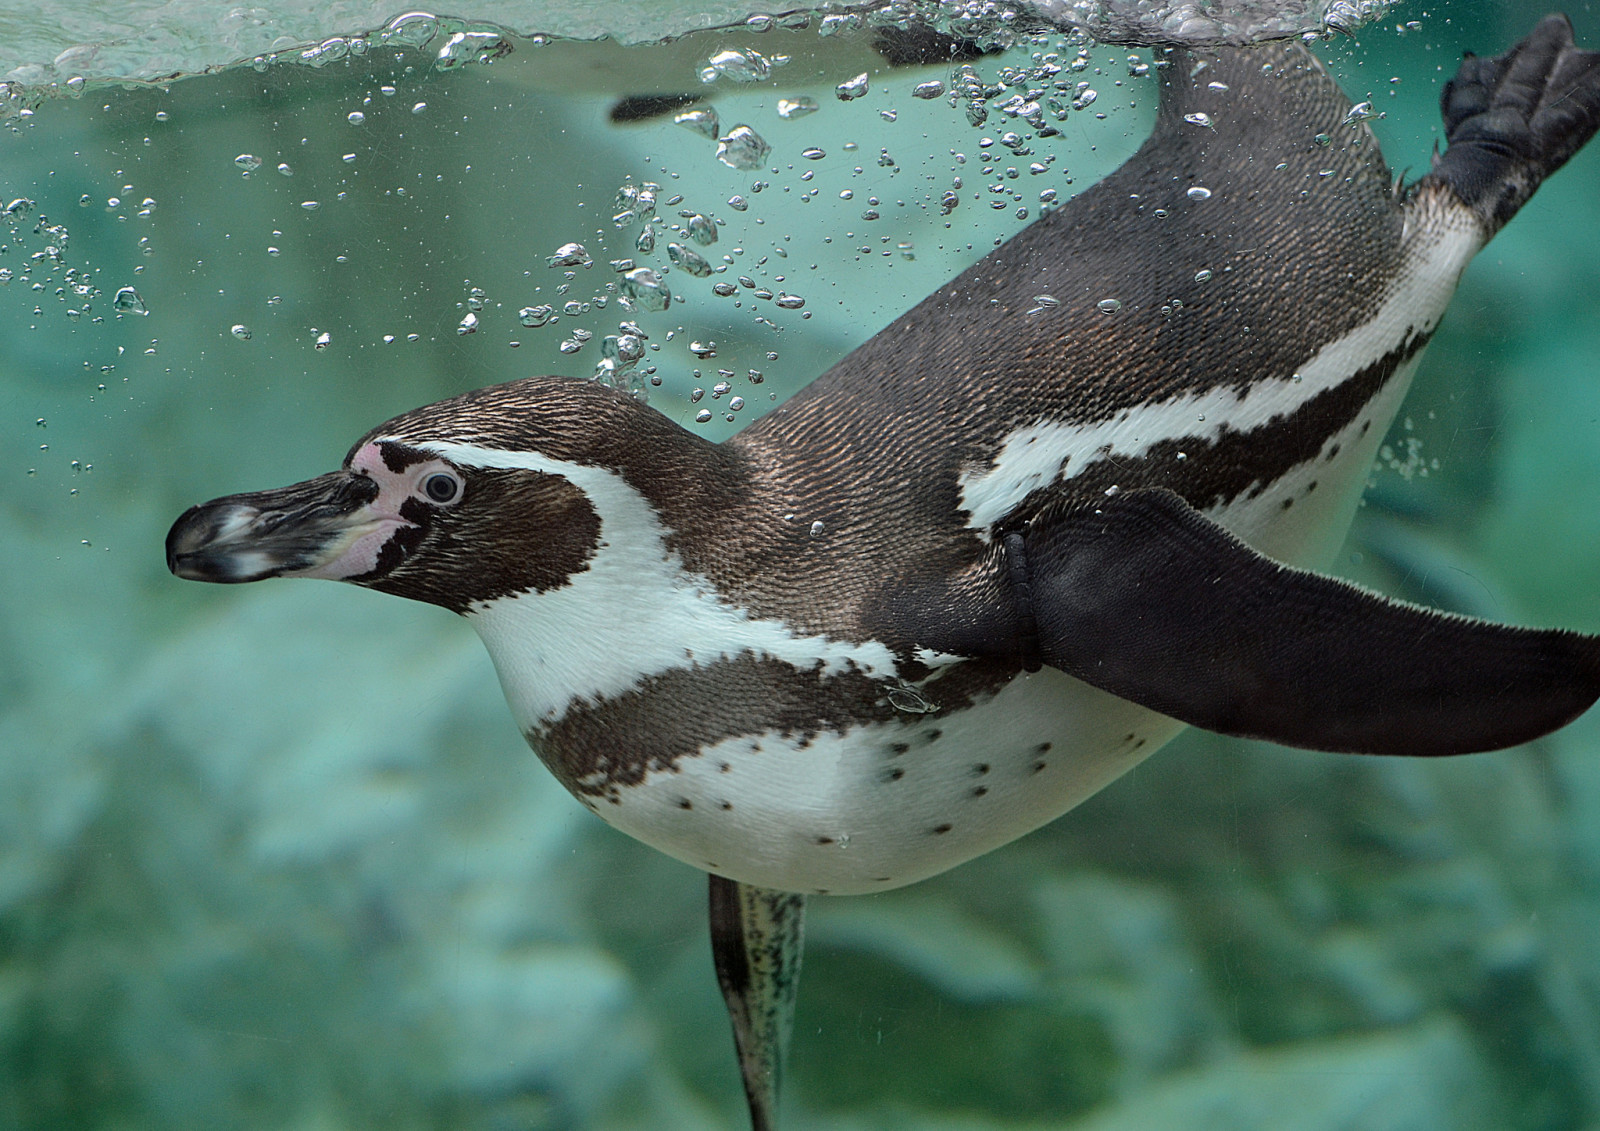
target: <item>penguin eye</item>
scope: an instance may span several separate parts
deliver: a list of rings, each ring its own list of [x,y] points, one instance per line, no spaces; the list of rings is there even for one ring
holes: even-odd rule
[[[442,472],[438,472],[428,476],[422,483],[423,491],[430,500],[436,503],[448,503],[456,499],[460,492],[460,484],[455,476]]]

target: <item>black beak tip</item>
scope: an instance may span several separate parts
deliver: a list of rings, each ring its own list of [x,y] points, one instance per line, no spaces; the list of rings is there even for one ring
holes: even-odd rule
[[[262,568],[268,556],[249,552],[238,544],[236,534],[230,528],[238,519],[241,508],[219,502],[190,507],[170,528],[165,543],[166,560],[169,570],[178,578],[213,583],[243,583],[274,575],[282,570]]]
[[[202,509],[198,506],[193,506],[184,512],[169,530],[165,542],[166,561],[169,571],[180,578],[197,579],[187,566],[185,560],[195,545],[196,540],[193,535],[192,520]]]

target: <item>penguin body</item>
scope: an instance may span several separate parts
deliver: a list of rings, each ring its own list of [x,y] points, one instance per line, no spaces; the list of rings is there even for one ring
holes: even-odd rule
[[[931,876],[1052,820],[1146,757],[1187,723],[1319,749],[1432,755],[1509,745],[1563,724],[1600,695],[1600,642],[1574,634],[1510,629],[1414,609],[1301,570],[1326,565],[1348,529],[1368,467],[1467,261],[1600,121],[1594,55],[1573,49],[1565,21],[1549,20],[1509,55],[1465,67],[1444,100],[1452,147],[1417,185],[1401,190],[1350,102],[1299,44],[1171,56],[1154,135],[1120,170],[991,253],[737,437],[714,446],[610,389],[561,378],[535,378],[473,392],[396,417],[356,443],[342,470],[294,488],[219,499],[180,518],[167,543],[175,572],[212,581],[291,575],[336,577],[444,606],[467,616],[492,654],[515,719],[535,750],[580,801],[631,836],[736,883],[783,892],[868,893]]]

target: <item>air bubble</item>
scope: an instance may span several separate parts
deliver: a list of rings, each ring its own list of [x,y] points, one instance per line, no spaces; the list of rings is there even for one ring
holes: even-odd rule
[[[678,113],[673,119],[675,123],[712,140],[717,140],[720,133],[719,119],[714,109],[708,107],[691,109]]]
[[[920,99],[936,99],[945,93],[945,87],[943,82],[938,80],[932,80],[915,85],[912,91],[913,97]]]
[[[1103,313],[1110,315],[1119,312],[1122,307],[1121,301],[1114,298],[1101,299],[1096,305],[1098,309]]]
[[[751,170],[760,168],[771,150],[770,145],[748,125],[737,125],[725,136],[718,138],[717,158],[730,167],[742,170]]]
[[[362,125],[365,121],[365,114],[360,111],[352,111],[347,116],[347,121],[353,126],[357,126]]]
[[[1346,125],[1352,125],[1363,120],[1369,119],[1374,116],[1373,104],[1369,101],[1363,101],[1352,106],[1344,118],[1341,124]]]
[[[763,81],[769,77],[771,72],[771,63],[760,53],[750,49],[725,49],[713,55],[700,75],[702,82],[713,82],[721,76],[740,83],[750,83]]]
[[[870,82],[870,76],[864,72],[836,86],[837,97],[842,101],[849,101],[857,99],[868,93]]]
[[[1212,269],[1204,268],[1197,271],[1194,276],[1195,283],[1203,283],[1209,281],[1213,276]]]
[[[826,156],[826,151],[819,147],[811,146],[802,151],[801,156],[808,160],[820,160]]]
[[[262,159],[258,156],[244,152],[234,158],[234,164],[246,174],[254,171],[262,165]]]
[[[479,320],[476,313],[469,311],[463,317],[457,327],[457,333],[461,335],[471,334],[476,332],[479,326]]]
[[[801,296],[780,291],[774,301],[776,306],[785,309],[802,309],[806,300]]]
[[[142,297],[136,289],[131,286],[126,286],[119,289],[113,297],[113,308],[119,312],[135,313],[147,316],[149,312]]]
[[[1210,115],[1203,112],[1197,112],[1183,115],[1184,120],[1188,123],[1206,128],[1214,128],[1214,122]]]
[[[547,305],[523,307],[518,313],[518,317],[521,324],[526,327],[535,328],[544,326],[555,313],[553,306]]]
[[[659,311],[667,309],[671,301],[670,289],[655,271],[647,267],[640,267],[625,274],[621,285],[624,297],[646,310]]]
[[[715,223],[708,217],[697,213],[687,218],[686,227],[689,235],[694,241],[702,246],[709,246],[717,242],[718,236]]]
[[[825,523],[821,520],[815,520],[810,524],[809,531],[810,538],[820,538],[824,533],[826,528]]]
[[[546,257],[550,267],[579,266],[587,268],[592,265],[592,260],[582,243],[570,242],[559,247],[553,255]]]
[[[787,120],[797,119],[815,112],[820,108],[816,100],[808,96],[800,96],[793,98],[780,98],[777,103],[777,113],[780,118]]]
[[[230,327],[230,332],[233,337],[242,341],[252,339],[252,332],[249,327],[243,324],[235,324]]]
[[[1189,199],[1195,201],[1203,201],[1209,199],[1212,195],[1212,191],[1206,187],[1200,186],[1193,186],[1188,189],[1186,194]]]
[[[708,277],[713,273],[711,265],[698,252],[674,242],[668,244],[668,256],[673,264],[690,275],[699,278]]]

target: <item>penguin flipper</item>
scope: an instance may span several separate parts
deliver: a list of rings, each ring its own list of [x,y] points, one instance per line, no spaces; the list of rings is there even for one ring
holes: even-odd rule
[[[1140,489],[1092,502],[1060,500],[1003,537],[1018,633],[1042,662],[1123,698],[1208,730],[1326,751],[1405,755],[1443,755],[1502,748],[1531,740],[1564,725],[1600,698],[1600,638],[1568,631],[1515,628],[1391,600],[1347,582],[1282,565],[1258,553],[1166,489]]]
[[[1600,127],[1600,54],[1575,47],[1570,23],[1563,14],[1546,16],[1529,35],[1500,56],[1485,58],[1468,53],[1440,96],[1448,147],[1417,187],[1438,181],[1448,185],[1462,202],[1475,212],[1489,236],[1500,229],[1532,195],[1542,181],[1563,165]]]
[[[776,1131],[782,1069],[791,1030],[803,950],[805,895],[753,887],[713,874],[709,876],[710,926],[714,963],[732,1026],[753,1131]]]

